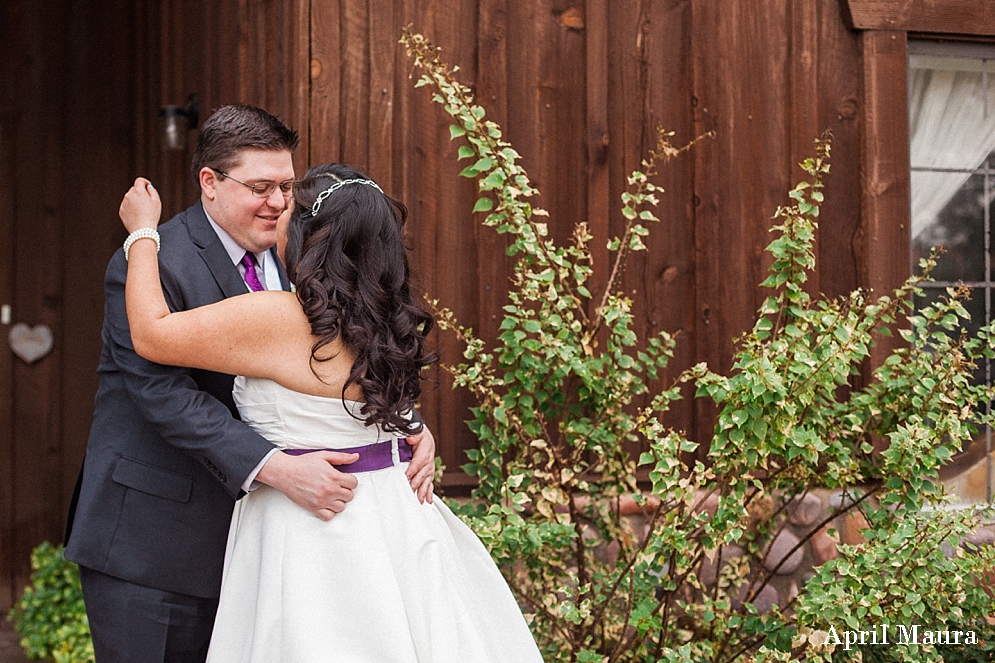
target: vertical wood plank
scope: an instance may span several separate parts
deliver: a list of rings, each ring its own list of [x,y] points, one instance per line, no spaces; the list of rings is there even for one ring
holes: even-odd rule
[[[137,115],[145,116],[145,109],[136,108],[134,64],[137,58],[133,27],[137,19],[134,0],[114,0],[110,2],[76,2],[71,5],[68,61],[66,65],[65,91],[68,111],[63,121],[65,153],[62,168],[74,175],[66,192],[60,242],[66,248],[61,264],[61,318],[64,323],[56,342],[61,349],[61,372],[56,387],[60,406],[59,431],[53,431],[60,467],[57,496],[58,510],[54,524],[59,534],[86,447],[97,384],[96,367],[100,351],[103,304],[103,277],[107,261],[124,239],[125,233],[116,214],[122,195],[132,182],[133,122]]]
[[[428,292],[438,293],[441,301],[452,308],[463,323],[477,329],[481,324],[477,299],[479,289],[480,265],[477,259],[477,223],[471,213],[476,196],[476,182],[457,176],[462,167],[455,159],[456,147],[449,139],[450,118],[437,103],[429,103],[426,109],[434,119],[434,135],[438,143],[437,163],[433,175],[439,215],[435,229],[438,253],[435,257],[426,256],[435,263],[434,288]],[[446,0],[429,4],[433,7],[430,34],[438,35],[437,43],[442,47],[444,56],[451,64],[460,66],[459,79],[472,88],[476,88],[480,71],[477,60],[479,23],[476,3],[466,3],[459,0]],[[449,374],[440,374],[439,424],[453,443],[443,461],[451,471],[447,481],[456,486],[466,482],[467,476],[458,468],[467,462],[465,451],[478,445],[465,423],[470,417],[469,409],[476,402],[467,390],[454,389]],[[462,359],[462,346],[448,333],[439,335],[439,350],[446,363],[454,364]]]
[[[15,568],[24,562],[15,559],[14,533],[16,520],[14,510],[14,484],[16,475],[13,407],[15,395],[14,382],[14,355],[5,348],[0,353],[0,612],[6,612],[15,600],[20,589],[15,583]],[[16,164],[22,163],[17,151],[21,108],[13,85],[1,85],[0,90],[0,196],[9,203],[0,207],[0,305],[13,305],[16,282],[15,265],[15,239],[14,224],[18,215],[17,192],[21,190]],[[10,37],[0,41],[0,80],[10,81],[19,72],[22,77],[31,65],[21,41],[27,37],[24,17],[26,0],[14,0],[0,8],[0,16]],[[0,332],[5,337],[9,330],[9,325],[0,325]]]
[[[471,214],[476,188],[475,183],[458,177],[461,166],[455,159],[456,148],[449,140],[449,120],[443,109],[433,102],[429,88],[410,89],[414,81],[408,81],[405,91],[397,97],[404,116],[398,124],[398,144],[405,145],[408,159],[399,175],[410,213],[407,233],[412,249],[412,269],[419,289],[454,311],[463,325],[478,328],[477,310],[478,272],[476,237]],[[455,0],[406,0],[401,4],[404,20],[442,49],[442,59],[460,67],[459,80],[472,88],[476,82],[478,16],[475,5]],[[439,444],[440,456],[448,469],[442,488],[447,489],[466,484],[467,476],[458,469],[466,462],[464,450],[477,444],[466,425],[473,399],[465,390],[453,390],[451,376],[441,368],[430,374],[437,387],[426,383],[422,401],[422,410]],[[445,364],[457,364],[463,350],[451,333],[435,333],[431,339]]]
[[[309,137],[309,150],[312,165],[341,160],[342,145],[339,129],[341,123],[341,69],[340,65],[341,37],[341,11],[339,2],[312,2],[310,24],[311,45],[310,68],[311,87],[310,92]]]
[[[897,287],[909,276],[910,234],[907,221],[911,218],[910,203],[910,169],[907,94],[907,38],[904,32],[869,31],[861,33],[865,101],[862,158],[863,189],[862,194],[863,212],[859,237],[862,282],[878,297]],[[871,351],[870,366],[878,366],[899,343],[898,337],[879,337]]]
[[[435,285],[435,264],[438,259],[435,228],[438,222],[437,198],[428,172],[437,167],[438,159],[433,149],[436,143],[437,109],[432,108],[429,93],[423,88],[413,89],[414,81],[423,74],[405,57],[406,67],[411,77],[399,86],[396,99],[398,116],[395,127],[399,133],[398,144],[403,146],[395,176],[400,198],[408,208],[409,214],[404,237],[410,249],[412,293],[438,295]],[[444,425],[439,414],[441,401],[449,395],[442,383],[445,375],[437,366],[426,372],[428,379],[422,383],[423,390],[419,405],[420,411],[437,441],[437,453],[447,468],[444,482],[459,471],[453,450],[456,446],[450,432],[452,428]],[[435,38],[426,19],[427,12],[414,0],[398,0],[405,24],[410,23],[413,30],[431,39]],[[431,335],[429,344],[441,354],[440,334],[437,328]]]
[[[594,239],[590,245],[594,275],[589,286],[592,296],[589,315],[596,315],[595,308],[603,295],[609,275],[611,257],[607,249],[612,205],[610,181],[609,150],[612,138],[609,120],[609,13],[607,0],[587,0],[585,8],[586,66],[586,133],[587,195],[585,220]]]
[[[365,2],[345,2],[341,7],[341,47],[339,54],[341,61],[341,86],[339,90],[342,151],[340,158],[345,162],[362,170],[369,169],[369,95],[368,90],[370,66],[368,33],[370,28],[369,5]]]
[[[763,248],[769,243],[770,218],[777,206],[785,201],[790,179],[784,155],[789,154],[788,134],[790,125],[784,80],[788,74],[787,9],[784,1],[756,5],[739,2],[719,5],[705,0],[692,0],[692,44],[697,134],[714,129],[717,135],[710,147],[695,152],[695,193],[700,202],[696,211],[696,276],[697,316],[695,328],[696,355],[713,369],[724,373],[730,370],[735,338],[752,326],[756,309],[765,294],[757,288],[770,261]],[[710,437],[715,411],[705,400],[697,400],[696,428],[703,440]]]
[[[795,2],[788,5],[788,22],[787,37],[789,42],[788,69],[789,92],[787,99],[787,116],[790,123],[788,157],[789,187],[806,175],[797,167],[803,160],[814,155],[813,142],[823,131],[819,126],[819,81],[817,75],[820,55],[818,35],[818,5],[813,2]],[[805,290],[816,297],[821,290],[820,278],[821,265],[817,260],[816,270],[810,275]],[[814,249],[815,255],[819,255],[822,233],[821,228],[815,231]]]
[[[294,159],[295,171],[300,175],[304,174],[309,165],[313,163],[310,152],[311,78],[310,53],[310,0],[294,0],[293,9],[285,29],[285,35],[292,45],[288,56],[287,67],[290,72],[289,91],[291,98],[291,107],[285,119],[299,132],[300,140]]]
[[[399,23],[394,17],[394,0],[369,0],[369,15],[378,18],[369,23],[368,50],[370,59],[369,80],[364,87],[368,92],[369,131],[367,136],[369,157],[367,161],[368,173],[379,182],[385,191],[391,192],[395,190],[393,180],[394,172],[393,163],[395,152],[394,105],[395,88],[394,81],[396,77],[395,62],[400,31]]]
[[[307,121],[310,102],[309,27],[310,21],[310,4],[308,0],[294,0],[282,3],[274,3],[267,0],[245,0],[239,16],[240,30],[237,70],[240,83],[239,101],[258,106],[277,116],[300,133],[302,148],[294,155],[295,170],[302,172],[307,168],[309,157],[308,125]],[[217,12],[229,11],[222,2]]]
[[[161,68],[158,63],[162,48],[161,40],[162,30],[160,0],[134,0],[134,11],[138,18],[131,27],[131,38],[133,43],[138,45],[131,71],[134,78],[133,121],[132,138],[134,148],[129,160],[128,177],[144,174],[158,187],[164,180],[158,133],[158,111],[161,86]],[[163,200],[163,217],[168,218],[172,215],[166,213],[180,202]]]
[[[586,59],[584,3],[577,0],[539,0],[524,10],[510,14],[509,35],[508,117],[510,142],[517,146],[535,187],[543,193],[535,204],[550,212],[549,224],[550,236],[560,244],[568,243],[575,222],[587,218],[586,208],[587,200],[586,79],[584,68]]]
[[[499,124],[506,139],[508,135],[508,29],[509,11],[508,0],[480,0],[479,5],[479,26],[476,99],[487,110],[487,117]],[[477,253],[477,321],[476,332],[484,338],[495,339],[499,334],[499,327],[503,314],[501,307],[508,303],[507,294],[514,262],[506,253],[509,242],[506,235],[498,235],[493,228],[484,227],[482,223],[485,214],[478,214],[472,221]],[[457,142],[449,147],[451,155]]]
[[[820,289],[827,297],[838,297],[849,293],[858,287],[856,257],[854,243],[861,214],[861,176],[860,161],[862,116],[860,112],[863,89],[860,38],[858,33],[847,29],[841,5],[835,0],[820,0],[818,23],[819,56],[818,63],[819,99],[819,131],[829,127],[833,134],[832,153],[832,169],[826,180],[825,199],[820,216],[820,241],[817,259]]]
[[[13,508],[15,471],[14,454],[14,426],[13,409],[14,393],[13,354],[5,349],[0,354],[0,612],[6,612],[16,599],[18,588],[14,583],[16,562],[13,532],[15,523]],[[15,149],[15,137],[17,133],[18,113],[13,101],[4,95],[0,100],[0,196],[3,200],[16,201],[16,192],[19,188],[14,165],[18,161]],[[0,305],[10,305],[13,301],[15,279],[14,266],[14,220],[17,211],[16,204],[9,204],[0,209]],[[6,66],[17,62],[8,49],[10,42],[5,40],[0,46],[0,74],[5,80],[9,74]],[[0,325],[0,330],[6,335],[9,325]]]
[[[186,14],[187,8],[182,0],[162,0],[159,42],[163,48],[154,61],[158,66],[159,91],[153,101],[154,106],[148,110],[157,118],[160,106],[180,104],[183,98],[182,72],[187,59],[185,55],[187,45],[183,38],[183,18]],[[160,144],[159,125],[156,119],[154,141],[152,145],[154,153],[158,155],[159,179],[155,184],[163,201],[163,217],[168,218],[189,205],[185,181],[189,176],[184,170],[184,164],[183,153],[162,150]]]
[[[643,2],[631,19],[631,32],[618,40],[627,48],[621,52],[616,70],[628,69],[630,73],[623,75],[630,87],[616,96],[628,100],[623,108],[629,112],[613,124],[623,123],[626,127],[622,156],[614,175],[613,210],[617,225],[613,235],[621,231],[620,196],[630,172],[642,169],[641,162],[656,145],[658,128],[674,132],[671,142],[679,146],[694,138],[690,112],[692,76],[689,50],[691,7],[688,3],[657,3]],[[646,251],[631,255],[624,280],[626,293],[634,298],[635,330],[645,341],[662,330],[677,336],[674,357],[653,389],[669,386],[679,373],[694,364],[694,348],[691,335],[694,326],[695,294],[694,227],[691,209],[693,199],[692,154],[686,154],[667,164],[661,164],[655,182],[665,190],[658,195],[660,204],[654,211],[661,222],[650,225]],[[693,399],[689,398],[674,403],[667,420],[691,432],[685,422],[691,419]],[[632,454],[643,450],[629,445]],[[709,149],[711,145],[707,143],[695,149]],[[649,401],[646,397],[637,402],[642,405]]]
[[[16,56],[4,64],[18,67],[3,79],[19,81],[12,103],[17,106],[19,119],[12,147],[18,158],[13,167],[13,180],[19,183],[44,183],[45,195],[40,195],[34,186],[19,186],[7,203],[15,212],[12,223],[14,286],[12,302],[13,321],[32,325],[44,324],[50,327],[57,342],[52,353],[31,365],[13,359],[12,448],[13,481],[9,506],[13,522],[10,547],[15,593],[28,583],[30,551],[43,540],[58,540],[61,531],[59,439],[61,408],[59,386],[61,364],[64,359],[62,306],[64,297],[61,269],[64,259],[61,228],[64,222],[80,222],[75,208],[67,215],[65,204],[69,194],[64,187],[69,176],[64,167],[66,90],[72,82],[67,70],[70,5],[66,2],[24,3],[18,5],[19,29],[14,33]],[[50,34],[63,35],[63,39],[49,39]]]

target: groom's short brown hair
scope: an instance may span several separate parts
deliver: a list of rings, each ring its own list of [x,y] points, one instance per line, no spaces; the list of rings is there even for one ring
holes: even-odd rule
[[[298,132],[290,128],[278,118],[258,107],[242,104],[219,107],[204,123],[201,129],[196,150],[193,157],[192,174],[199,185],[199,174],[202,168],[207,167],[226,172],[236,167],[241,150],[251,149],[294,152],[299,142]]]

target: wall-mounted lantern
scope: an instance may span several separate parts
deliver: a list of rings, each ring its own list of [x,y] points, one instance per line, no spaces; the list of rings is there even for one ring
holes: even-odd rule
[[[196,94],[191,94],[186,105],[182,107],[173,105],[162,106],[159,111],[161,144],[163,149],[169,151],[182,151],[186,146],[187,142],[186,137],[189,130],[197,128],[199,119],[199,100]]]

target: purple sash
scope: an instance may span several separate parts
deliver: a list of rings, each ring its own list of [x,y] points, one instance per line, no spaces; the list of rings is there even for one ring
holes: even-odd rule
[[[342,472],[352,473],[367,472],[386,468],[393,466],[392,449],[392,440],[378,443],[351,448],[331,449],[283,449],[284,453],[295,456],[320,451],[330,451],[342,453],[359,453],[359,458],[351,464],[335,465],[336,469]],[[413,455],[412,447],[403,439],[398,439],[399,462],[407,462],[411,460]]]

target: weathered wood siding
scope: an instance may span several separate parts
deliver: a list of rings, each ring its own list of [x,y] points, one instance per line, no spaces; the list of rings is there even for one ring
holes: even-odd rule
[[[666,188],[647,252],[631,258],[624,275],[642,337],[662,329],[679,335],[669,378],[700,360],[721,371],[729,367],[735,337],[750,326],[761,297],[771,216],[801,172],[794,165],[810,153],[813,139],[828,128],[836,136],[818,240],[819,267],[810,288],[836,296],[859,286],[892,287],[908,272],[908,171],[905,77],[907,32],[992,38],[992,11],[983,0],[288,0],[92,0],[37,2],[10,0],[0,6],[0,304],[12,304],[14,322],[46,323],[56,331],[55,353],[31,366],[0,352],[0,611],[5,610],[26,582],[28,551],[41,540],[60,540],[64,514],[85,445],[96,384],[104,264],[125,236],[115,215],[119,198],[136,174],[151,176],[163,195],[167,215],[186,207],[198,195],[188,169],[196,134],[183,152],[162,152],[158,136],[158,108],[199,95],[203,117],[219,105],[240,101],[264,106],[298,128],[303,136],[296,167],[336,159],[367,170],[411,209],[408,234],[418,286],[488,338],[496,336],[511,267],[501,238],[470,216],[476,186],[460,177],[443,110],[430,101],[430,90],[413,88],[415,71],[396,40],[407,23],[439,45],[522,156],[550,216],[552,233],[562,241],[577,221],[586,221],[595,233],[596,286],[607,280],[607,241],[622,225],[619,200],[626,178],[652,146],[657,126],[674,131],[676,144],[713,130],[716,136],[664,169],[659,182]],[[474,439],[464,424],[472,400],[437,371],[422,404],[448,469],[444,488],[455,491],[468,483],[458,468]],[[673,408],[671,424],[706,442],[713,415],[707,404],[687,398]],[[434,339],[445,362],[458,362],[460,349],[450,336]]]
[[[310,161],[340,159],[367,169],[410,205],[413,258],[422,289],[455,310],[463,322],[489,337],[495,337],[510,271],[503,240],[470,216],[476,187],[461,178],[442,109],[431,103],[429,90],[412,88],[411,66],[396,43],[397,25],[410,23],[442,48],[442,58],[461,67],[460,75],[517,148],[550,214],[552,235],[564,241],[577,221],[587,221],[596,234],[596,285],[606,282],[608,254],[602,247],[622,226],[619,197],[631,172],[654,143],[656,126],[674,130],[677,144],[714,129],[717,136],[663,170],[662,224],[652,230],[648,250],[627,264],[625,289],[635,300],[641,336],[663,329],[680,334],[670,377],[699,360],[726,369],[736,336],[750,326],[762,294],[754,287],[763,279],[771,216],[800,172],[793,165],[811,153],[813,140],[825,129],[834,131],[836,161],[819,248],[821,265],[812,287],[835,295],[857,287],[860,260],[853,244],[860,218],[860,150],[861,56],[859,36],[845,25],[843,9],[837,1],[763,3],[556,1],[513,3],[506,0],[407,2],[376,0],[365,3],[326,3],[312,14]],[[423,403],[449,469],[458,467],[473,440],[463,424],[471,398],[452,389],[441,371]],[[706,440],[713,416],[707,405],[689,399],[674,405],[673,423]],[[458,361],[460,348],[444,334],[437,341],[445,361]]]
[[[95,369],[99,352],[103,301],[102,281],[107,259],[124,238],[115,214],[122,190],[136,170],[133,125],[139,114],[134,104],[137,15],[133,0],[87,2],[11,0],[0,5],[0,304],[10,305],[13,323],[50,326],[56,337],[52,354],[29,366],[6,350],[8,325],[0,325],[4,351],[0,353],[0,613],[5,612],[27,582],[30,550],[43,540],[61,541],[66,509],[85,448],[97,383]]]

